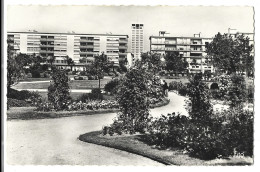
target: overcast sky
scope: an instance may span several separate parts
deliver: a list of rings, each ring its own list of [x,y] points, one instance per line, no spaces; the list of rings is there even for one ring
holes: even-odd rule
[[[169,32],[171,36],[191,36],[200,32],[203,37],[212,37],[218,32],[228,32],[228,28],[237,29],[236,31],[243,32],[254,32],[254,13],[252,7],[186,7],[182,6],[176,7],[159,6],[155,7],[135,6],[108,6],[104,7],[100,6],[8,6],[7,11],[7,31],[21,31],[36,30],[39,32],[64,32],[73,31],[77,33],[100,33],[127,34],[131,39],[131,23],[144,23],[144,29],[145,51],[149,51],[149,36],[154,35],[158,35],[160,30]]]

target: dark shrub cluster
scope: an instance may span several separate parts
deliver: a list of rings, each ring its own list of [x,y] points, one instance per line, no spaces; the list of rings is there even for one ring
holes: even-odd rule
[[[8,97],[7,106],[8,108],[12,107],[35,106],[37,102],[41,99],[41,96],[36,92],[31,92],[26,90],[18,91],[14,89],[10,88],[7,92],[7,99]]]
[[[78,99],[78,101],[86,102],[90,100],[103,100],[103,96],[101,90],[102,89],[97,88],[93,88],[95,89],[92,89],[91,93],[85,93],[81,95]]]
[[[16,99],[20,100],[24,100],[33,98],[37,98],[41,96],[36,92],[31,92],[26,90],[18,91],[14,89],[10,88],[9,90],[8,88],[7,97],[8,98]]]
[[[7,98],[7,106],[8,108],[13,107],[27,107],[31,105],[31,104],[27,102],[24,100],[20,100],[11,98]]]
[[[114,79],[110,81],[105,85],[104,90],[107,92],[109,92],[113,94],[116,93],[118,85],[119,85],[119,79]]]
[[[187,86],[182,83],[182,82],[173,81],[169,83],[169,92],[170,90],[174,90],[178,91],[178,93],[182,96],[186,96],[188,93]]]
[[[202,159],[213,159],[217,157],[227,157],[236,154],[241,154],[247,156],[253,156],[253,113],[246,111],[229,111],[228,113],[222,114],[219,116],[215,116],[211,118],[210,122],[205,123],[202,121],[195,120],[179,114],[173,113],[166,116],[161,116],[160,118],[153,121],[150,127],[150,135],[148,135],[148,141],[151,143],[164,148],[173,147],[178,147],[183,149],[193,156],[198,157]]]

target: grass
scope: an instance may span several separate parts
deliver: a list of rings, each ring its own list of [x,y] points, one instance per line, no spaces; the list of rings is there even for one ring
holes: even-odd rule
[[[49,112],[35,111],[36,108],[34,107],[13,107],[8,110],[7,111],[7,120],[21,119],[22,120],[41,119],[68,117],[75,116],[91,115],[103,113],[114,113],[118,112],[118,109],[106,109],[96,110],[69,111],[53,111]]]
[[[244,157],[231,157],[227,159],[218,159],[207,161],[192,157],[185,153],[180,149],[176,148],[168,149],[162,149],[149,144],[147,141],[147,136],[139,134],[133,135],[123,135],[107,136],[109,135],[103,136],[100,131],[95,131],[93,132],[87,133],[79,136],[79,140],[86,142],[104,146],[113,148],[125,151],[146,157],[151,159],[162,163],[167,165],[190,166],[198,165],[199,166],[207,166],[220,165],[224,166],[224,165],[228,166],[233,165],[252,165],[253,161],[252,158]]]
[[[77,100],[82,94],[86,94],[85,93],[75,92],[70,92],[70,96],[71,96],[73,100]],[[45,92],[38,92],[38,93],[42,98],[47,100],[48,99],[48,95],[47,94],[49,93]],[[110,96],[110,95],[103,94],[103,99],[105,100],[109,100],[114,99],[114,96]]]
[[[71,89],[89,89],[98,88],[99,81],[97,80],[73,80],[69,82],[69,85]],[[34,89],[48,89],[50,82],[33,83],[33,82],[31,83],[19,83],[17,84],[12,88],[17,89],[29,89],[27,88]],[[105,84],[111,80],[110,78],[104,78],[106,79],[101,79],[101,88],[104,88]],[[36,79],[40,79],[42,78],[38,78]],[[36,80],[39,81],[41,80]],[[49,78],[48,80],[50,80]]]

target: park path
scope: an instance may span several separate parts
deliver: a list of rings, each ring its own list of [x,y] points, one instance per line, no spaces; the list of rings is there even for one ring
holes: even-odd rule
[[[169,104],[165,106],[153,109],[151,109],[151,115],[154,117],[159,117],[162,115],[160,114],[167,115],[169,113],[178,112],[182,114],[183,115],[188,116],[188,113],[186,109],[185,108],[185,100],[187,100],[187,98],[179,95],[174,92],[169,92],[168,97],[170,100]]]
[[[105,147],[93,144],[82,142],[78,140],[78,135],[93,131],[100,130],[103,126],[111,124],[116,115],[115,113],[110,113],[108,114],[100,114],[85,116],[79,116],[51,119],[29,120],[17,120],[7,121],[7,138],[6,147],[7,163],[11,165],[138,165],[161,166],[161,164],[147,158],[115,149]],[[178,111],[183,111],[183,108],[177,107],[183,105],[183,97],[171,92],[169,93],[170,103],[163,107],[152,109],[151,112],[152,116],[156,117],[169,112]]]

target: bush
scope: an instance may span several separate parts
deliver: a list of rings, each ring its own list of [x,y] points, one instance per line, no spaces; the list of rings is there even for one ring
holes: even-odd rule
[[[20,100],[35,99],[37,99],[41,97],[37,92],[31,92],[26,90],[18,91],[14,89],[10,88],[9,90],[8,88],[7,94],[7,98],[15,99]]]
[[[92,89],[90,94],[89,95],[90,99],[93,100],[102,100],[103,98],[102,92],[100,88],[96,88]]]
[[[208,160],[213,159],[217,157],[226,157],[231,156],[237,154],[241,154],[247,156],[253,156],[253,112],[245,111],[230,111],[221,114],[220,116],[215,116],[211,118],[210,123],[203,123],[203,121],[199,121],[177,114],[173,113],[166,116],[162,116],[151,123],[149,131],[148,140],[151,143],[164,148],[171,147],[178,147],[183,149],[187,151],[190,155],[203,159]]]
[[[148,89],[148,81],[149,79],[146,73],[143,69],[132,69],[127,72],[125,76],[120,83],[119,89],[117,95],[117,99],[119,106],[120,111],[117,116],[112,125],[110,125],[109,129],[111,136],[115,132],[117,132],[116,128],[120,128],[120,132],[118,134],[122,132],[133,134],[136,132],[144,132],[147,127],[147,123],[149,119],[149,112]]]
[[[119,80],[118,79],[114,79],[110,81],[105,85],[104,90],[107,92],[111,92],[113,95],[115,93],[119,84]]]
[[[98,88],[94,88],[96,89],[92,89],[91,93],[85,93],[80,96],[77,100],[78,101],[87,102],[91,100],[102,100],[103,98],[103,96],[100,89]]]
[[[66,109],[68,101],[72,98],[70,98],[69,87],[69,81],[68,76],[66,71],[60,70],[55,70],[52,76],[52,78],[53,80],[48,88],[48,99],[51,104],[55,107],[55,110],[61,110]]]
[[[188,90],[187,86],[184,85],[178,89],[178,93],[182,96],[186,96],[188,94]]]
[[[11,107],[26,107],[30,106],[30,103],[29,103],[24,100],[20,100],[9,98],[7,98],[7,108],[9,109]]]
[[[31,71],[32,77],[33,78],[40,78],[41,76],[41,74],[39,70],[33,70]]]

